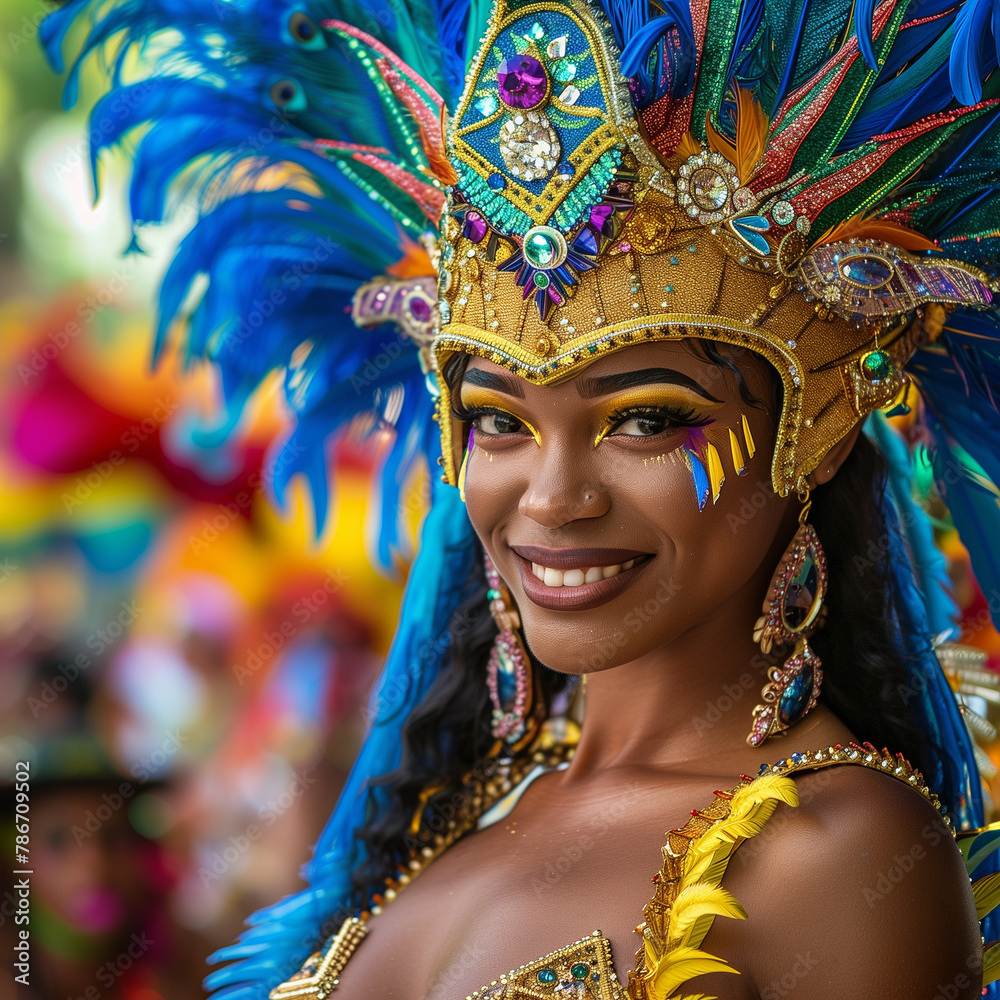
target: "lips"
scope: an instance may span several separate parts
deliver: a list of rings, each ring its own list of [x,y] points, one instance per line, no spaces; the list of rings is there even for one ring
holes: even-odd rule
[[[586,610],[606,603],[631,586],[653,558],[650,554],[634,550],[599,548],[555,549],[512,545],[525,594],[536,605],[551,610]]]

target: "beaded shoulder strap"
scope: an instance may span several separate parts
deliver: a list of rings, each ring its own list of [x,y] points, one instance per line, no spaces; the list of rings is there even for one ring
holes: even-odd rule
[[[710,972],[738,972],[726,961],[699,949],[716,916],[746,917],[744,909],[721,885],[730,857],[740,843],[758,834],[779,804],[798,805],[798,794],[791,774],[835,765],[856,764],[886,773],[916,789],[939,811],[942,805],[919,774],[901,755],[878,750],[871,744],[850,744],[793,754],[770,765],[763,765],[755,778],[742,774],[740,783],[730,791],[716,791],[714,800],[703,810],[693,810],[685,826],[668,832],[662,850],[663,864],[653,877],[654,895],[643,911],[644,920],[635,930],[643,936],[643,945],[636,954],[636,966],[628,975],[627,996],[631,1000],[696,1000],[677,993],[690,978]],[[947,815],[941,818],[952,829]]]

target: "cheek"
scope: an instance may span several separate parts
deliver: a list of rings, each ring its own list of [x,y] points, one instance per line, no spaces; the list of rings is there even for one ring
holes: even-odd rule
[[[491,451],[477,441],[466,465],[465,487],[466,509],[474,529],[487,551],[495,557],[494,542],[498,534],[517,512],[519,503],[527,484],[514,455]]]

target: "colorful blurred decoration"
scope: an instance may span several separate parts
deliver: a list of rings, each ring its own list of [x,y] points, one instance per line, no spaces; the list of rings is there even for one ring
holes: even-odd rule
[[[300,886],[298,874],[366,730],[365,701],[396,622],[407,553],[387,572],[372,569],[368,501],[374,464],[384,443],[378,436],[344,441],[327,458],[338,483],[336,510],[319,540],[302,489],[294,482],[281,510],[272,492],[275,447],[292,431],[278,376],[251,399],[237,426],[224,428],[215,374],[168,354],[151,369],[153,294],[181,227],[150,234],[143,253],[124,254],[130,240],[123,207],[112,196],[93,206],[84,118],[65,116],[35,38],[43,8],[15,0],[0,11],[0,31],[15,55],[0,65],[0,108],[6,124],[0,148],[0,635],[0,785],[11,782],[15,760],[33,760],[33,843],[41,876],[33,885],[34,996],[140,997],[144,1000],[198,996],[207,954],[236,935],[247,912]],[[415,531],[425,505],[419,480],[409,495],[410,527]],[[0,974],[0,995],[9,995],[9,962]],[[5,807],[0,826],[7,844],[11,810]],[[10,921],[0,924],[0,939],[7,947]]]

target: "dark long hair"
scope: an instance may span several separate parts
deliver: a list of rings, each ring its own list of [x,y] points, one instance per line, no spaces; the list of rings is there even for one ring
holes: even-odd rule
[[[887,470],[880,450],[862,434],[834,479],[813,491],[810,519],[824,547],[828,567],[827,624],[810,639],[824,666],[823,700],[859,738],[901,753],[924,772],[932,772],[932,751],[925,733],[914,724],[907,706],[908,662],[894,623],[905,618],[891,569],[884,501]],[[371,802],[369,821],[358,833],[368,852],[368,861],[354,873],[355,905],[365,907],[372,893],[407,860],[412,842],[411,823],[419,808],[453,800],[462,793],[463,777],[483,761],[494,742],[490,733],[490,708],[485,679],[487,659],[497,630],[490,615],[482,566],[482,549],[476,539],[477,554],[467,589],[468,597],[455,613],[450,626],[451,639],[439,677],[403,726],[403,756],[398,769],[378,780]],[[689,341],[688,346],[698,356],[732,373],[744,403],[771,408],[751,393],[734,358],[757,356],[731,347],[724,352],[712,341]],[[537,664],[547,704],[570,678]],[[450,385],[458,388],[469,357],[457,354],[445,374]],[[781,384],[774,372],[773,413],[781,413]],[[438,789],[430,800],[421,797],[430,786]]]

